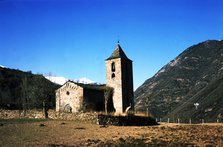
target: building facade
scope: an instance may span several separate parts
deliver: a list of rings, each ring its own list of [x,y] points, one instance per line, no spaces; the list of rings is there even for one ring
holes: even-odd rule
[[[60,111],[71,112],[76,113],[74,112],[85,111],[104,111],[104,91],[105,85],[97,85],[85,84],[77,83],[72,81],[68,81],[61,87],[57,90],[56,91],[56,111]]]

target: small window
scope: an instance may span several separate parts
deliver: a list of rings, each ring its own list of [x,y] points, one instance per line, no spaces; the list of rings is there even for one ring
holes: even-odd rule
[[[111,75],[112,79],[115,78],[115,73],[112,73],[112,77]]]
[[[116,63],[112,62],[111,67],[111,71],[114,72],[115,72],[115,64]]]
[[[68,91],[65,93],[68,95],[71,93]]]

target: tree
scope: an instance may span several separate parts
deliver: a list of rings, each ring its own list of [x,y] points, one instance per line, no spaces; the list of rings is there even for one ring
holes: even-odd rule
[[[20,110],[21,109],[23,110],[23,114],[24,116],[26,115],[26,111],[29,109],[36,108],[37,106],[37,96],[40,92],[39,93],[39,88],[35,86],[34,87],[35,83],[35,82],[33,83],[34,80],[31,80],[31,77],[27,76],[25,76],[22,78],[21,87],[20,85],[21,89],[21,93],[19,102],[20,106]]]
[[[27,105],[28,90],[27,78],[26,75],[23,79],[22,77],[21,88],[21,95],[19,101],[20,108],[24,111],[22,113],[24,117],[26,115]]]
[[[46,100],[43,100],[43,116],[44,118],[48,118],[48,108],[46,104]]]
[[[108,103],[109,99],[111,99],[112,98],[114,89],[111,87],[106,86],[104,91],[105,105],[105,112],[107,115],[108,111]]]
[[[149,109],[149,104],[150,106],[149,102],[150,104],[149,100],[149,96],[146,100],[146,104],[147,112],[147,116],[150,116]]]

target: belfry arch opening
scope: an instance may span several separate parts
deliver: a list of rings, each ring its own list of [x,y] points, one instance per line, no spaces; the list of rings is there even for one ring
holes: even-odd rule
[[[115,73],[112,73],[111,77],[112,79],[115,78]]]
[[[115,62],[112,62],[111,67],[111,71],[114,72],[115,72]]]

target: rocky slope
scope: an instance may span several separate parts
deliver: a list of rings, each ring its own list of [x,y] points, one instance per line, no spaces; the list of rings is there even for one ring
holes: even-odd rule
[[[146,111],[148,106],[149,111],[153,116],[165,119],[170,118],[170,121],[176,121],[177,118],[179,118],[183,121],[188,121],[190,117],[194,120],[204,119],[207,121],[215,121],[223,116],[223,40],[219,41],[215,40],[209,40],[188,48],[182,53],[177,57],[162,68],[151,78],[145,81],[135,92],[135,106],[137,111]],[[199,104],[196,109],[194,105],[195,103]]]

